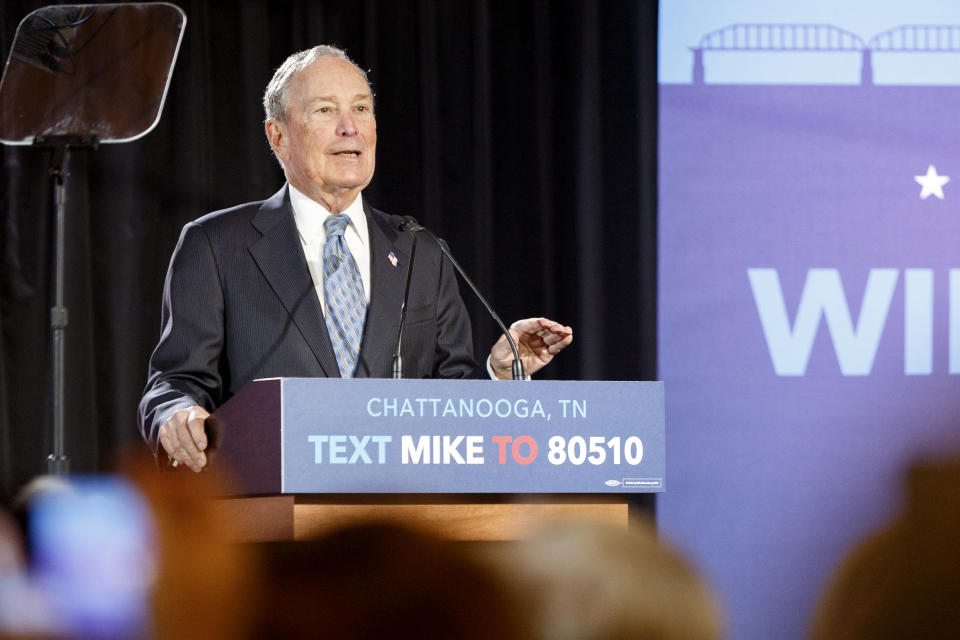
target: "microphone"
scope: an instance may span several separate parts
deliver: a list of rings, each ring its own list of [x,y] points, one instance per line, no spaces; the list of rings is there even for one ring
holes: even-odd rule
[[[400,231],[409,231],[412,239],[410,257],[407,268],[405,289],[401,308],[396,347],[392,363],[392,379],[402,379],[402,357],[401,353],[402,337],[405,321],[412,272],[415,256],[417,241],[417,232],[424,230],[411,216],[402,217],[394,215],[390,219]]]
[[[500,328],[502,332],[506,337],[514,355],[512,366],[512,379],[517,380],[522,380],[526,377],[516,344],[508,329],[477,287],[452,255],[445,240],[439,238],[419,224],[415,219],[409,216],[393,216],[392,218],[399,218],[397,225],[401,230],[409,230],[413,235],[415,244],[416,238],[415,231],[425,231],[433,237],[441,250],[462,278],[468,285]],[[399,335],[398,338],[398,348],[394,360],[395,368],[394,372],[396,377],[396,363],[399,357]],[[408,271],[407,287],[409,290],[409,269],[413,261],[413,251],[411,251],[411,259]],[[404,309],[402,309],[401,326],[402,331]],[[406,304],[407,294],[405,291],[404,302],[404,308]]]
[[[426,229],[418,223],[412,216],[403,216],[399,225],[398,226],[401,231],[407,231],[416,232],[423,231]]]

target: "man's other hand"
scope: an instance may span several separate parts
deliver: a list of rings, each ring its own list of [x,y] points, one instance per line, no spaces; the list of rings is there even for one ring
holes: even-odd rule
[[[553,357],[571,343],[573,338],[572,328],[548,319],[540,317],[521,320],[512,324],[509,330],[516,343],[519,355],[526,374],[531,375],[538,371],[551,361]],[[490,366],[497,378],[504,380],[512,379],[513,352],[505,336],[501,335],[497,342],[492,347],[490,355]]]
[[[211,414],[201,406],[193,406],[175,412],[159,429],[159,441],[166,453],[172,466],[186,465],[195,472],[200,472],[207,463],[207,457],[204,452],[208,444],[204,426],[205,419]]]

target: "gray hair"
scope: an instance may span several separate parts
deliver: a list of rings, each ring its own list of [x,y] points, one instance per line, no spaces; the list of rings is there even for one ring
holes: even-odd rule
[[[286,90],[292,76],[301,71],[321,57],[336,57],[344,60],[354,66],[361,74],[369,87],[369,80],[365,71],[349,58],[344,50],[331,45],[319,45],[312,48],[292,54],[278,67],[266,88],[263,99],[264,110],[267,120],[273,119],[285,122],[286,108]]]

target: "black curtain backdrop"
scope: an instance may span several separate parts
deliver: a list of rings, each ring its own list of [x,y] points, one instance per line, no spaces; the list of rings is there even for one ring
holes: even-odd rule
[[[118,448],[140,445],[135,416],[150,353],[158,337],[161,290],[168,260],[183,224],[211,210],[266,197],[284,183],[264,137],[261,94],[273,71],[289,53],[320,43],[340,45],[369,72],[376,96],[379,138],[376,176],[364,194],[377,208],[412,216],[449,242],[455,254],[506,321],[542,314],[574,326],[575,343],[538,377],[552,379],[650,380],[656,377],[656,1],[416,0],[300,2],[273,0],[226,2],[179,1],[189,20],[162,118],[156,129],[139,141],[71,154],[68,222],[66,450],[73,471],[106,470]],[[0,372],[0,482],[7,498],[32,477],[46,471],[52,420],[50,309],[53,298],[53,213],[48,151],[3,146],[0,176],[2,265],[2,368]],[[6,1],[0,11],[0,48],[6,61],[18,22],[30,11],[52,3]],[[486,353],[498,330],[466,290],[479,353]]]

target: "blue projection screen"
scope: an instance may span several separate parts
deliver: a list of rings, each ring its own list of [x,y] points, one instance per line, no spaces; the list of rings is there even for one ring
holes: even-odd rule
[[[718,593],[728,617],[730,639],[805,638],[816,601],[837,564],[858,540],[896,514],[902,503],[903,470],[917,456],[959,450],[960,427],[960,85],[960,6],[925,16],[925,1],[884,13],[884,3],[855,3],[840,9],[823,2],[782,10],[755,2],[701,2],[661,1],[659,143],[659,377],[665,382],[669,491],[658,500],[658,521],[663,534],[689,555]]]

